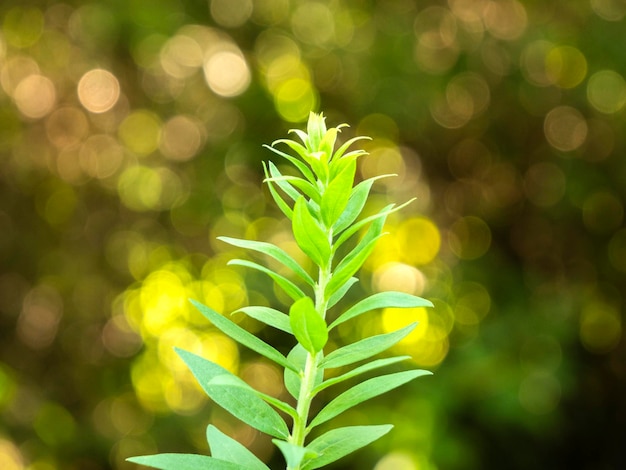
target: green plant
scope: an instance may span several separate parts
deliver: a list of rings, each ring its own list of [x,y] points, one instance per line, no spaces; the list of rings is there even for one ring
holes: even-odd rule
[[[341,127],[327,129],[323,115],[311,113],[306,131],[293,130],[303,143],[283,138],[266,147],[292,164],[302,176],[283,175],[271,161],[264,165],[267,184],[273,198],[285,216],[291,220],[293,235],[297,244],[318,268],[315,279],[281,248],[265,242],[219,237],[226,243],[270,256],[292,271],[299,284],[278,273],[251,261],[233,260],[229,263],[263,271],[294,300],[287,315],[269,307],[251,306],[242,308],[241,312],[272,327],[293,335],[297,343],[286,357],[273,347],[208,307],[192,300],[193,304],[214,326],[233,339],[284,368],[285,387],[295,400],[295,406],[259,392],[219,365],[184,350],[176,350],[211,399],[239,419],[254,428],[271,436],[285,458],[288,470],[305,470],[321,468],[378,439],[391,429],[392,425],[372,425],[335,428],[307,441],[312,430],[361,402],[391,390],[430,372],[423,370],[410,370],[377,376],[358,383],[330,401],[313,417],[310,412],[312,401],[321,391],[352,378],[407,359],[403,356],[365,361],[396,344],[414,329],[414,323],[394,332],[367,337],[324,354],[329,335],[335,327],[372,310],[390,307],[420,307],[433,306],[429,301],[406,293],[388,291],[374,294],[361,300],[330,321],[328,310],[338,303],[357,280],[354,276],[371,252],[382,231],[387,215],[406,206],[389,205],[373,215],[359,219],[375,180],[389,175],[382,175],[354,184],[357,159],[366,153],[362,150],[347,151],[352,144],[368,137],[354,137],[334,151],[337,135]],[[265,469],[269,468],[243,446],[210,424],[206,435],[213,456],[186,454],[162,454],[130,458],[133,462],[165,470],[206,469]],[[366,232],[341,259],[336,259],[339,248],[362,231]],[[275,148],[275,144],[284,144],[299,156],[302,160]],[[323,377],[326,370],[341,368],[341,373],[329,378]],[[292,428],[276,410],[289,417]]]

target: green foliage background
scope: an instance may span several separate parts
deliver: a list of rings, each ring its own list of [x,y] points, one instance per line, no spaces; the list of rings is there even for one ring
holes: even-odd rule
[[[626,272],[625,186],[626,4],[623,0],[561,0],[337,1],[273,0],[26,2],[7,0],[0,7],[0,469],[133,469],[126,456],[158,452],[203,452],[205,427],[211,420],[274,466],[281,464],[264,439],[209,404],[173,350],[174,345],[203,354],[271,394],[284,394],[279,371],[214,330],[185,300],[193,296],[223,314],[251,304],[283,308],[290,303],[263,277],[225,263],[242,252],[215,239],[218,235],[273,241],[299,256],[286,225],[262,184],[262,162],[274,157],[261,146],[285,135],[286,129],[303,125],[311,108],[325,112],[329,126],[349,122],[341,137],[372,135],[359,169],[360,178],[391,172],[400,176],[375,183],[372,209],[417,196],[417,202],[393,216],[353,295],[393,288],[433,299],[436,309],[378,313],[360,324],[361,331],[337,328],[343,342],[419,320],[420,326],[397,352],[411,354],[417,364],[437,374],[358,408],[343,419],[348,424],[394,422],[393,433],[335,468],[420,469],[623,468],[626,419],[623,313]],[[240,316],[241,325],[280,345],[283,339]]]

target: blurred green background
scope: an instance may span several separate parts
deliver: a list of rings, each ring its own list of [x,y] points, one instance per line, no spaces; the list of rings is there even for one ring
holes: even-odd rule
[[[370,208],[417,197],[417,201],[387,222],[390,234],[380,242],[344,307],[372,292],[393,288],[433,299],[436,309],[374,312],[339,332],[338,342],[352,342],[362,334],[390,330],[417,319],[421,326],[396,350],[413,355],[415,364],[436,374],[364,404],[333,424],[395,423],[394,432],[334,468],[390,470],[549,469],[626,469],[626,351],[623,328],[626,257],[625,199],[626,7],[625,0],[462,0],[432,1],[390,0],[189,0],[31,1],[3,0],[0,8],[0,466],[3,470],[132,469],[125,457],[156,452],[207,452],[203,431],[210,420],[279,469],[282,461],[264,437],[209,404],[171,348],[176,345],[213,359],[269,393],[285,395],[279,370],[222,336],[186,303],[193,296],[225,314],[251,303],[284,308],[289,300],[260,275],[225,265],[229,258],[246,255],[214,239],[226,235],[273,241],[302,259],[262,183],[262,161],[274,157],[260,146],[285,136],[288,128],[301,127],[311,109],[324,111],[329,126],[350,123],[341,136],[372,135],[358,177],[397,173],[375,185]],[[237,316],[243,326],[288,350],[286,338]]]

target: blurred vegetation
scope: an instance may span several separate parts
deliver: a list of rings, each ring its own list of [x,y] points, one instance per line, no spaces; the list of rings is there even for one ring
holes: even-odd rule
[[[399,347],[437,374],[358,408],[342,421],[397,424],[391,435],[335,467],[401,470],[527,468],[616,469],[626,466],[626,351],[623,328],[626,257],[625,197],[626,7],[625,0],[451,0],[445,1],[285,0],[37,1],[3,0],[0,9],[0,467],[5,470],[132,469],[125,457],[160,451],[205,452],[204,431],[209,419],[280,469],[265,439],[209,404],[171,348],[176,345],[213,359],[269,393],[284,394],[279,371],[211,328],[186,302],[191,296],[226,314],[249,303],[285,308],[288,300],[260,275],[225,265],[238,252],[214,239],[218,234],[272,241],[294,252],[288,229],[263,188],[261,161],[272,157],[261,145],[283,137],[288,128],[301,126],[311,108],[324,111],[329,125],[350,122],[342,137],[373,135],[359,169],[363,178],[386,172],[400,175],[377,183],[374,206],[418,197],[418,201],[389,221],[388,231],[365,268],[353,296],[393,288],[433,299],[437,309],[371,314],[356,330],[339,328],[342,343],[355,340],[362,332],[385,331],[418,318],[421,326]],[[242,318],[243,326],[278,344],[284,339]]]

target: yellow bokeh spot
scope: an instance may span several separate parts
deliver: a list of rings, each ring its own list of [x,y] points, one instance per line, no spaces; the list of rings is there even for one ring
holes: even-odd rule
[[[416,265],[424,265],[434,260],[438,253],[441,245],[441,236],[439,230],[431,220],[424,217],[416,217],[404,221],[397,229],[396,237],[399,253],[403,261],[409,264]]]
[[[274,97],[274,101],[276,109],[282,118],[290,122],[300,122],[305,120],[311,111],[317,107],[318,99],[317,93],[310,82],[304,79],[294,78],[286,81],[278,87]]]
[[[426,367],[433,367],[439,365],[445,358],[449,350],[449,341],[447,335],[444,339],[436,341],[429,341],[426,337],[424,340],[416,342],[411,348],[406,350],[407,353],[411,355],[414,361],[421,366]]]
[[[413,331],[402,340],[399,344],[412,344],[417,342],[424,337],[429,326],[429,316],[426,308],[420,307],[415,308],[387,308],[383,310],[381,317],[382,327],[385,333],[393,332],[402,328],[413,322],[417,322],[417,325]]]
[[[129,150],[140,156],[145,156],[151,153],[157,149],[160,140],[161,128],[162,123],[156,114],[145,110],[139,110],[133,112],[124,119],[120,125],[118,130],[120,139]]]
[[[176,324],[180,324],[184,319],[185,311],[187,307],[187,291],[183,282],[178,274],[165,270],[160,270],[150,274],[146,279],[141,289],[141,305],[143,313],[143,329],[146,333],[155,337],[159,337]]]
[[[0,439],[0,467],[4,470],[21,470],[25,469],[23,458],[17,446],[12,442],[4,439]]]
[[[587,73],[587,62],[585,56],[576,48],[572,46],[559,46],[552,49],[546,56],[546,71],[553,83],[562,88],[574,88],[582,82]]]
[[[626,82],[622,76],[613,70],[603,70],[595,73],[591,76],[587,84],[587,97],[591,105],[600,112],[607,114],[613,114],[623,109],[626,104]]]

